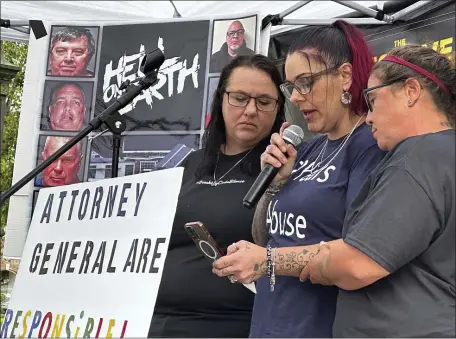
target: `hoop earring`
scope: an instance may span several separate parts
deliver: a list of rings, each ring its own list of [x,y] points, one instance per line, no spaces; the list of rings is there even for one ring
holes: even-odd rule
[[[341,102],[345,105],[349,105],[350,104],[352,100],[352,96],[349,92],[345,91],[341,94],[341,100],[340,98]]]

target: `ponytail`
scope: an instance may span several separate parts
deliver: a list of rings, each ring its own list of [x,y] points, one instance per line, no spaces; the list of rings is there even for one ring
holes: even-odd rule
[[[353,111],[359,114],[363,114],[367,112],[368,108],[362,95],[362,90],[367,88],[368,79],[371,71],[374,64],[373,60],[373,56],[367,44],[361,31],[355,26],[343,20],[337,20],[331,25],[334,27],[342,31],[346,37],[352,56],[352,85],[349,91],[352,96],[352,101],[350,105]]]

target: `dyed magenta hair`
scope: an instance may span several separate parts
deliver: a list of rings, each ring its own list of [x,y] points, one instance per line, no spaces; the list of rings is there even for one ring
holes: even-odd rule
[[[357,114],[363,114],[367,113],[367,107],[362,94],[362,90],[366,88],[370,72],[373,66],[373,56],[364,39],[362,32],[355,26],[343,20],[338,20],[329,26],[310,26],[305,28],[301,36],[294,41],[290,47],[289,54],[302,51],[312,51],[311,54],[317,57],[321,62],[325,63],[327,68],[339,66],[348,61],[352,66],[352,85],[349,90],[352,97],[350,108]]]

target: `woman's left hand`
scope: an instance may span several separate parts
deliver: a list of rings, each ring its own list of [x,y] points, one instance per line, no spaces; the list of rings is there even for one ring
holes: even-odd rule
[[[225,277],[230,276],[240,283],[251,283],[266,273],[266,249],[249,242],[243,240],[229,246],[227,250],[227,255],[220,258],[213,263],[213,273],[214,273],[221,277]]]
[[[303,282],[310,278],[311,284],[329,285],[333,285],[333,283],[324,277],[323,273],[326,269],[327,264],[331,251],[330,245],[327,243],[322,241],[320,244],[320,247],[317,254],[310,261],[304,268],[300,274],[299,278],[301,282]]]

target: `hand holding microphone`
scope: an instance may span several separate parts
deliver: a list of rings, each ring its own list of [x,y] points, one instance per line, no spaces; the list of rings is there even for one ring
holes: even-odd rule
[[[267,165],[279,169],[271,183],[274,184],[285,183],[292,172],[297,153],[295,148],[292,143],[288,142],[283,139],[284,130],[290,125],[288,122],[283,123],[279,133],[274,133],[271,137],[271,144],[267,146],[266,150],[261,156],[261,169],[264,170]]]
[[[261,156],[261,172],[245,196],[243,202],[244,206],[248,208],[253,208],[259,200],[271,183],[277,184],[286,182],[292,171],[297,154],[295,147],[303,141],[304,134],[301,128],[296,125],[289,126],[289,122],[285,122],[280,129],[280,134],[274,133],[271,137],[271,144],[267,147],[265,152]]]

